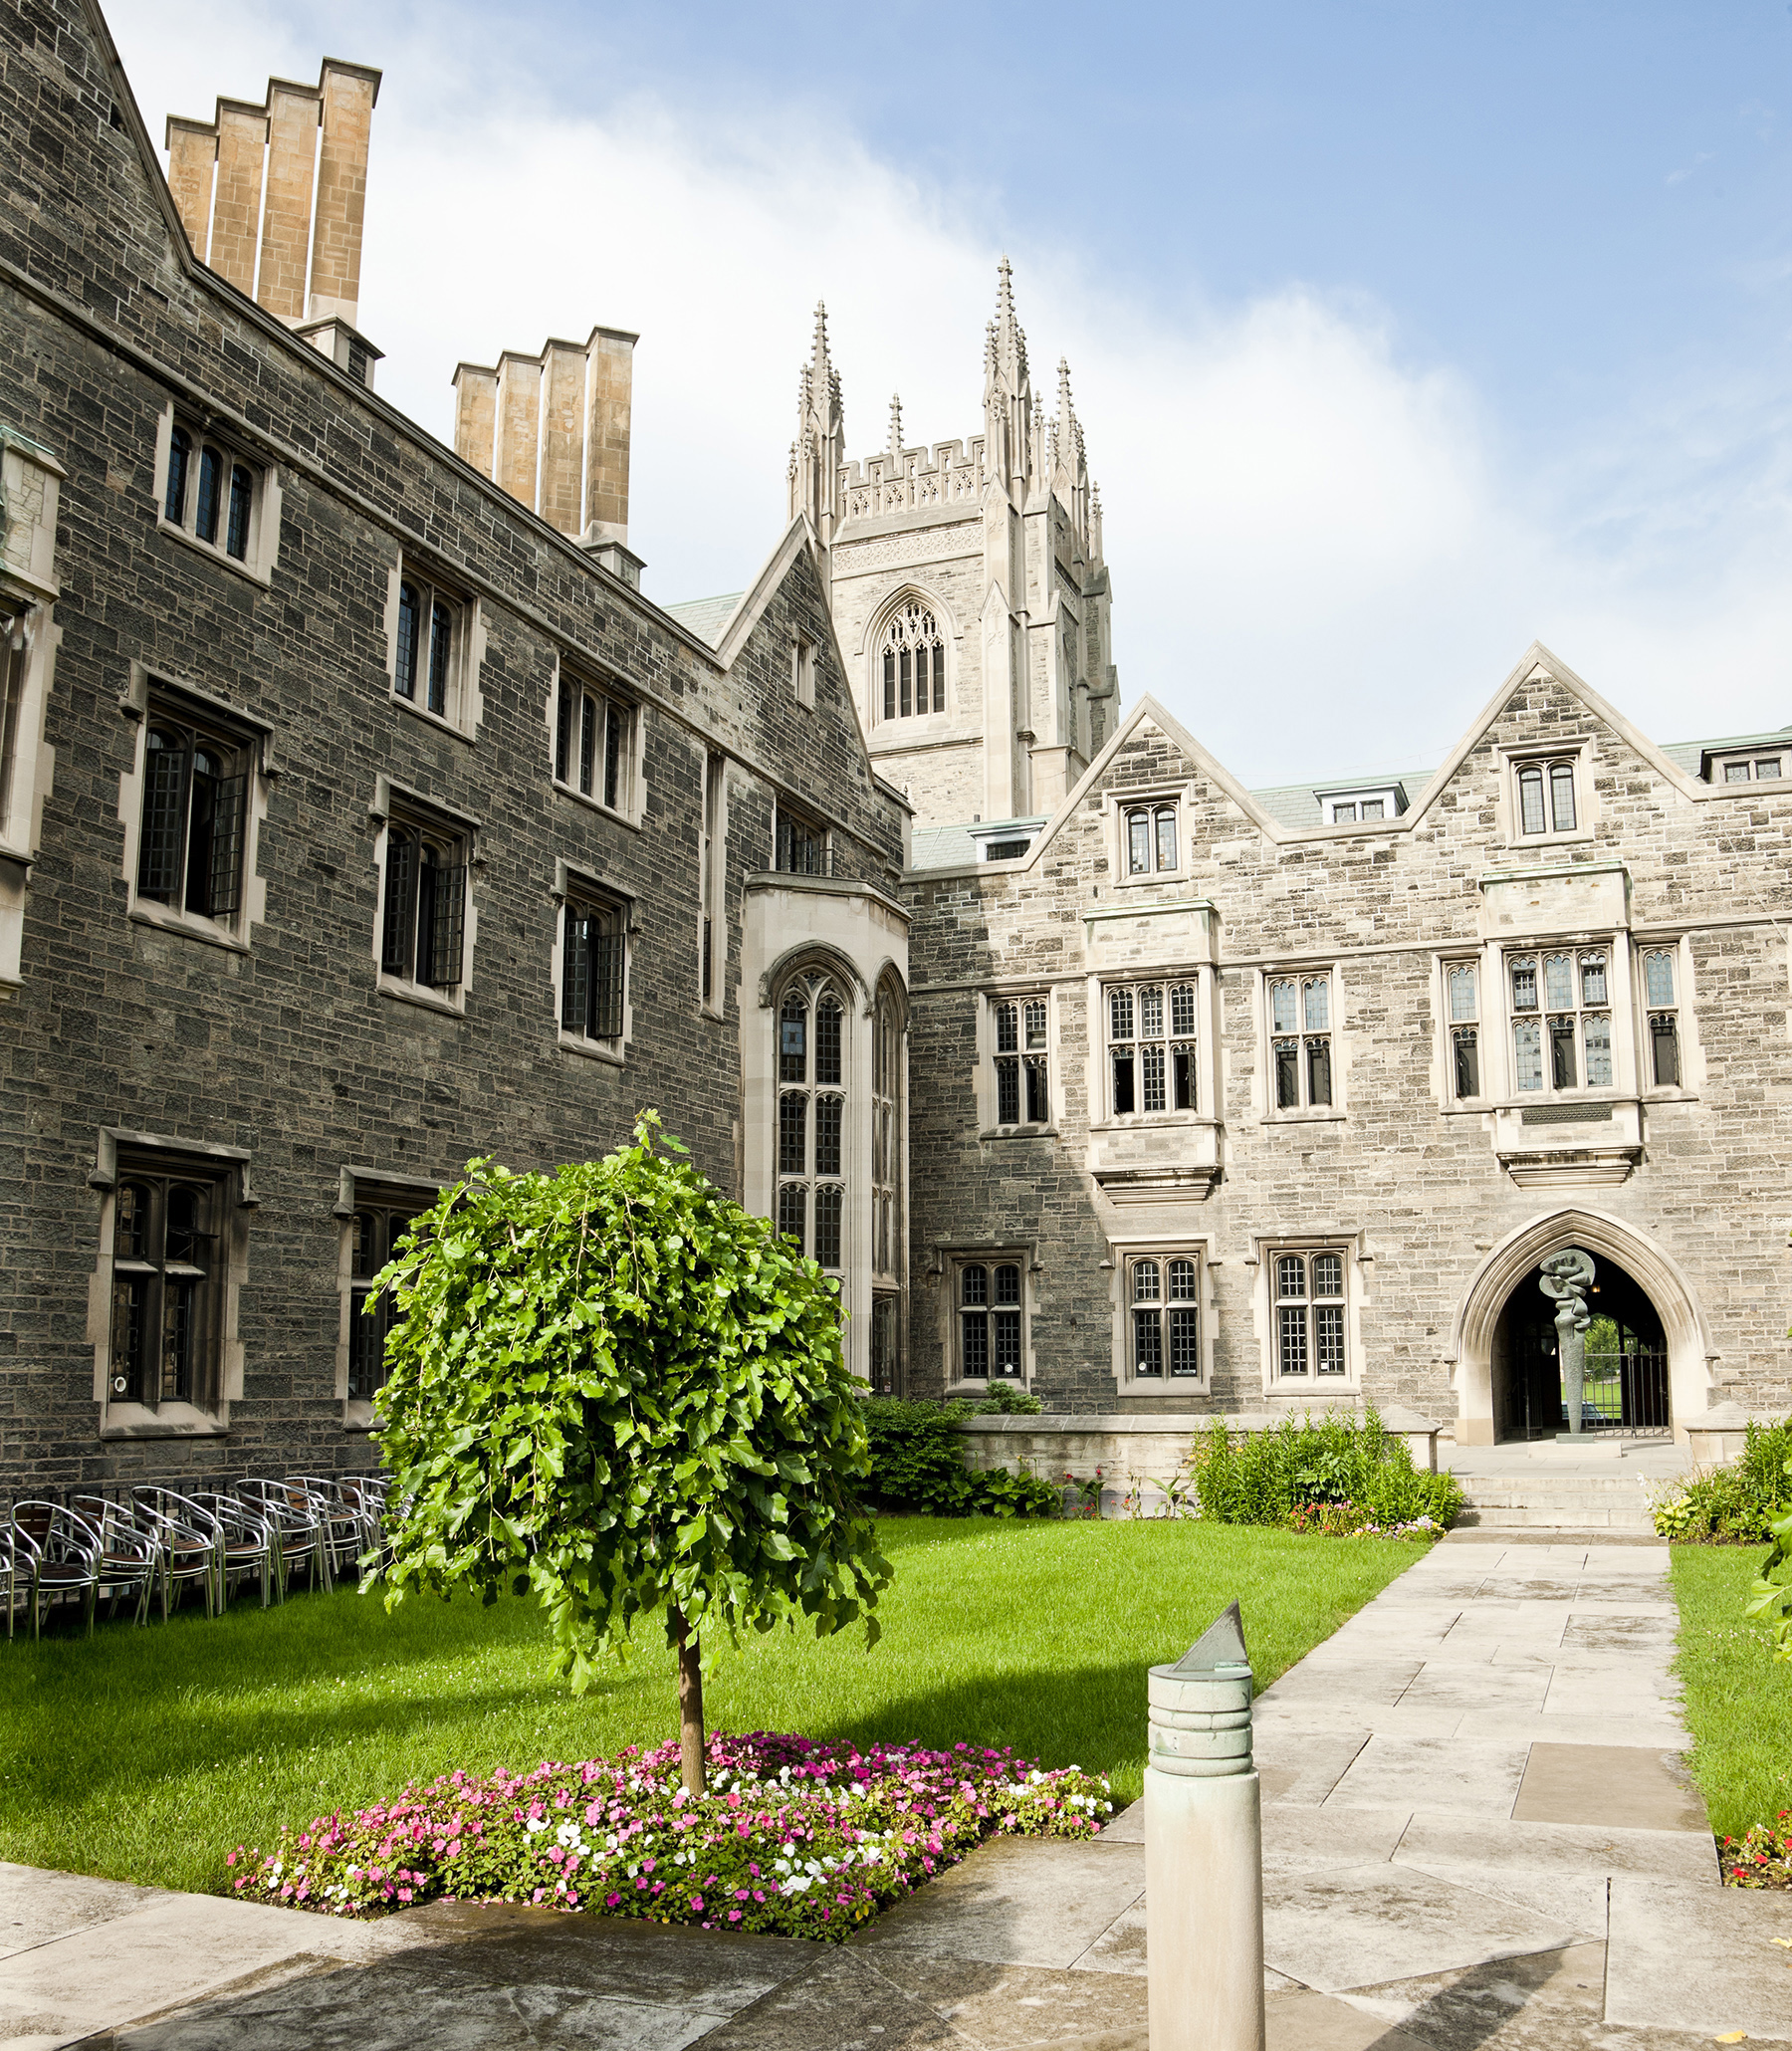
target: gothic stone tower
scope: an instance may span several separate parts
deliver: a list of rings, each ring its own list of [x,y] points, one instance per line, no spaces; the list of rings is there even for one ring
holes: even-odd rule
[[[807,516],[827,567],[833,617],[875,766],[915,805],[917,826],[1025,819],[1052,813],[1118,722],[1118,685],[1111,659],[1109,574],[1103,562],[1099,492],[1091,483],[1065,362],[1058,363],[1057,412],[1048,423],[1031,387],[1024,336],[1015,319],[1007,258],[985,349],[984,431],[968,440],[905,447],[899,398],[891,401],[888,447],[862,461],[845,461],[839,376],[829,357],[824,311],[817,309],[812,356],[800,377],[798,430],[789,465],[789,511]]]

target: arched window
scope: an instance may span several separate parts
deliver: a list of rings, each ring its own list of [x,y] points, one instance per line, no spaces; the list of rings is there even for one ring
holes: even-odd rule
[[[845,1008],[833,987],[816,971],[789,987],[779,1013],[778,1192],[777,1227],[824,1269],[837,1272],[844,1266],[844,1203],[847,1154],[844,1029]]]
[[[946,711],[945,644],[932,611],[915,599],[898,607],[885,626],[881,654],[884,720]]]

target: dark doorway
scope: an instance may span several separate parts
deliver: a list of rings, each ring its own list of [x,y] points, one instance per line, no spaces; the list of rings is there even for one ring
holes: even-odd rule
[[[1591,1432],[1620,1432],[1632,1436],[1669,1437],[1672,1433],[1667,1342],[1661,1319],[1640,1283],[1614,1261],[1595,1253],[1597,1273],[1588,1302],[1594,1318],[1585,1335],[1582,1428]],[[1533,1268],[1514,1286],[1500,1314],[1492,1351],[1495,1438],[1502,1440],[1551,1438],[1568,1427],[1554,1324],[1555,1303],[1538,1288],[1540,1270]]]

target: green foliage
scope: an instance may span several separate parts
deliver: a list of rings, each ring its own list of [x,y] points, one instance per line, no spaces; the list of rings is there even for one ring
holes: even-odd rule
[[[979,1512],[1003,1516],[1056,1515],[1062,1506],[1058,1489],[1028,1475],[981,1474],[967,1470],[959,1426],[966,1417],[988,1411],[1038,1409],[1037,1399],[1004,1390],[1004,1398],[977,1404],[962,1401],[944,1405],[885,1398],[866,1399],[863,1408],[870,1458],[870,1477],[864,1487],[868,1497],[885,1506],[937,1515],[959,1515]]]
[[[1792,1508],[1783,1504],[1769,1526],[1774,1543],[1751,1590],[1752,1599],[1745,1606],[1745,1616],[1767,1628],[1772,1641],[1775,1661],[1792,1663]],[[1783,1467],[1783,1478],[1792,1481],[1792,1459]]]
[[[1461,1512],[1462,1494],[1454,1475],[1417,1472],[1405,1440],[1386,1431],[1375,1409],[1358,1418],[1346,1414],[1284,1421],[1272,1431],[1233,1436],[1223,1418],[1215,1418],[1194,1451],[1195,1481],[1205,1518],[1216,1522],[1325,1529],[1388,1528],[1427,1519],[1447,1529]],[[1316,1516],[1319,1506],[1351,1514]]]
[[[1654,1523],[1659,1534],[1680,1542],[1758,1543],[1767,1540],[1784,1494],[1784,1475],[1792,1454],[1792,1418],[1772,1426],[1747,1425],[1744,1453],[1735,1465],[1695,1475],[1654,1506]]]
[[[1774,1661],[1763,1634],[1744,1617],[1751,1586],[1766,1559],[1766,1549],[1722,1544],[1679,1544],[1669,1547],[1669,1563],[1680,1619],[1676,1669],[1684,1689],[1683,1714],[1694,1741],[1689,1762],[1719,1839],[1745,1840],[1760,1826],[1786,1827],[1792,1804],[1792,1663]],[[1724,1854],[1724,1866],[1734,1885],[1732,1855]]]
[[[949,1407],[958,1415],[996,1414],[1003,1415],[1037,1415],[1042,1413],[1042,1401],[1036,1395],[1006,1382],[996,1382],[991,1385],[988,1396],[978,1403],[956,1402]]]
[[[421,1220],[378,1283],[396,1305],[379,1408],[383,1454],[392,1474],[392,1561],[382,1578],[389,1608],[413,1592],[476,1588],[487,1602],[532,1590],[550,1618],[562,1670],[582,1692],[602,1652],[624,1649],[637,1622],[661,1612],[673,1642],[675,1609],[707,1643],[805,1614],[820,1637],[862,1619],[874,1641],[876,1596],[890,1576],[870,1521],[852,1507],[869,1466],[861,1408],[841,1356],[837,1294],[818,1268],[683,1162],[660,1150],[657,1113],[643,1113],[632,1144],[599,1161],[527,1176],[478,1160]]]

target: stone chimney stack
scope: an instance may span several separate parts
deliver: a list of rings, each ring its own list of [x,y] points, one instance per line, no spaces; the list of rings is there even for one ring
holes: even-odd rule
[[[313,192],[322,102],[320,90],[282,80],[270,80],[268,96],[269,155],[257,298],[262,306],[290,325],[298,325],[306,316],[307,262],[311,237]]]
[[[312,256],[309,321],[339,319],[352,328],[357,322],[370,123],[381,75],[377,70],[327,58],[323,63],[320,82],[323,139],[318,178],[317,227]]]
[[[607,570],[636,585],[642,565],[627,547],[633,333],[594,326],[584,345],[551,337],[538,356],[505,350],[496,367],[461,362],[452,376],[456,397],[454,445],[458,455],[560,532],[580,541]]]
[[[263,105],[219,98],[211,124],[170,115],[166,130],[170,190],[194,253],[222,277],[303,336],[361,382],[372,384],[372,364],[381,354],[356,330],[370,119],[382,74],[368,67],[326,58],[317,87],[271,78]]]

